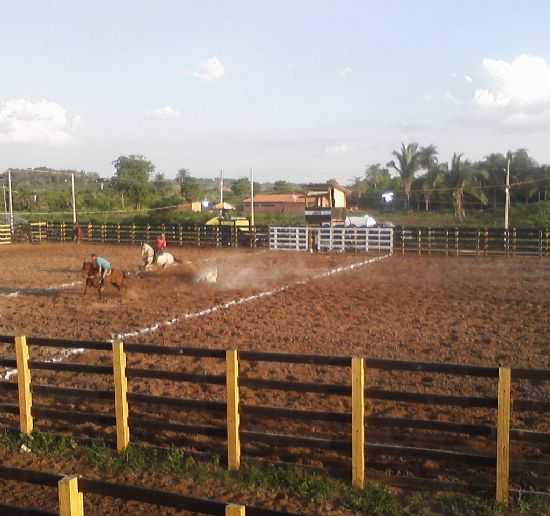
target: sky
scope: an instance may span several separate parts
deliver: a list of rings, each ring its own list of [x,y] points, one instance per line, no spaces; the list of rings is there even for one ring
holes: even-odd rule
[[[21,0],[0,5],[0,169],[44,166],[92,171],[108,176],[113,174],[112,161],[121,155],[144,154],[166,177],[174,177],[179,168],[187,168],[196,177],[215,177],[223,167],[226,177],[245,177],[252,166],[256,180],[319,181],[334,178],[346,183],[363,173],[367,163],[386,163],[401,143],[436,144],[443,162],[456,151],[476,160],[490,153],[526,147],[539,162],[550,162],[550,40],[547,25],[550,15],[550,2],[544,0],[516,1],[425,0],[289,1],[101,1],[92,2]]]

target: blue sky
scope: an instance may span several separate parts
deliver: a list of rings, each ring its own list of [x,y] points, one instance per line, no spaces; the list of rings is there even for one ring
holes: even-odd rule
[[[546,135],[550,126],[550,41],[547,35],[550,3],[532,0],[523,8],[518,2],[492,1],[366,1],[249,2],[134,1],[104,2],[34,1],[4,2],[0,9],[0,25],[3,43],[0,49],[0,168],[46,166],[94,170],[106,175],[112,174],[111,162],[120,154],[143,153],[170,178],[182,167],[190,168],[195,176],[214,177],[222,167],[228,176],[241,177],[253,166],[257,179],[321,180],[333,177],[345,182],[362,173],[367,163],[387,162],[401,142],[435,143],[446,161],[454,150],[476,159],[493,152],[526,146],[539,161],[550,161]]]

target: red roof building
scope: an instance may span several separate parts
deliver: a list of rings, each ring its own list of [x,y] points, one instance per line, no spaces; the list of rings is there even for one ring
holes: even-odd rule
[[[289,193],[276,194],[259,194],[254,196],[254,206],[256,214],[257,213],[299,214],[303,216],[305,204],[305,197],[303,194]],[[243,201],[242,207],[243,211],[250,213],[250,207],[251,201],[249,197]]]

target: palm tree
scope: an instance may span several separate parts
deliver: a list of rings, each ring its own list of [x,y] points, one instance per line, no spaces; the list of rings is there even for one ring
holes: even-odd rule
[[[423,175],[419,177],[415,180],[415,188],[421,191],[424,199],[425,211],[430,211],[430,205],[434,190],[444,182],[444,176],[445,170],[443,165],[438,164],[437,166],[430,169]]]
[[[431,144],[421,148],[419,152],[419,160],[421,168],[428,170],[425,174],[417,179],[417,184],[423,195],[425,204],[425,210],[429,211],[430,207],[430,203],[434,188],[441,182],[442,170],[439,164],[437,147]]]
[[[491,199],[493,208],[496,209],[497,205],[498,192],[503,190],[505,184],[506,158],[503,154],[497,153],[493,153],[488,155],[481,164],[483,168],[487,173],[487,184],[491,186]]]
[[[458,154],[454,153],[452,158],[451,165],[447,172],[446,179],[448,185],[452,191],[452,199],[456,217],[462,222],[466,215],[464,205],[464,192],[473,197],[483,204],[487,204],[487,197],[483,190],[480,189],[481,182],[487,177],[487,171],[473,166],[467,161],[462,162],[462,154]]]
[[[410,195],[415,173],[421,168],[421,156],[419,151],[419,147],[417,143],[411,143],[406,145],[402,143],[400,151],[393,151],[392,154],[397,160],[397,165],[394,159],[388,162],[386,166],[394,168],[399,174],[402,180],[403,188],[407,201],[407,210],[410,205]]]
[[[190,178],[190,173],[189,169],[184,168],[180,168],[176,174],[176,178],[180,188],[180,195],[185,198],[186,190],[186,185],[188,182]]]

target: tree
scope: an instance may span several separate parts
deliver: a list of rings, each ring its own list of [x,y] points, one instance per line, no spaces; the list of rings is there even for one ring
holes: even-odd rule
[[[526,204],[528,204],[530,199],[538,190],[537,184],[533,180],[535,176],[535,170],[538,166],[535,160],[529,156],[527,149],[521,148],[510,154],[511,157],[510,172],[514,180],[520,184],[513,189],[519,193]]]
[[[397,171],[401,178],[404,192],[406,196],[406,204],[407,210],[410,206],[410,193],[415,174],[421,167],[421,156],[419,151],[419,147],[417,143],[411,143],[406,145],[402,143],[400,151],[393,151],[392,154],[397,159],[397,163],[393,160],[387,163],[387,167],[392,167]]]
[[[277,193],[289,193],[294,191],[294,185],[286,181],[282,180],[279,180],[274,182],[273,187],[273,191]]]
[[[179,169],[176,175],[176,179],[179,185],[180,189],[180,194],[184,199],[186,196],[186,185],[187,185],[190,178],[191,178],[189,169],[184,168],[180,168],[182,169]]]
[[[490,193],[492,207],[496,209],[497,207],[498,193],[504,191],[507,160],[503,154],[499,153],[491,153],[479,164],[487,172],[486,186],[490,187],[488,190]]]
[[[464,204],[464,194],[465,192],[476,199],[483,204],[487,204],[487,195],[479,188],[482,182],[487,176],[487,172],[479,168],[472,165],[467,161],[462,162],[462,154],[458,154],[454,153],[452,158],[451,165],[447,172],[446,179],[447,185],[451,188],[452,200],[455,212],[455,216],[462,222],[466,215]]]
[[[142,204],[151,190],[151,186],[149,181],[151,176],[154,171],[154,165],[142,155],[130,155],[128,156],[121,156],[113,162],[115,169],[115,184],[117,190],[126,195],[126,197],[134,202],[137,209],[141,208]]]
[[[231,190],[234,196],[240,199],[242,199],[250,194],[250,181],[246,178],[241,178],[234,181],[231,186]]]
[[[391,176],[388,168],[382,167],[381,163],[378,163],[367,166],[365,170],[365,181],[367,186],[371,187],[375,189],[381,188],[385,188],[387,184],[391,181]]]
[[[419,150],[419,161],[420,167],[426,170],[425,174],[417,179],[417,186],[422,192],[426,211],[430,211],[430,203],[435,189],[441,181],[441,179],[443,172],[439,164],[437,147],[431,144],[429,146],[423,147]]]

